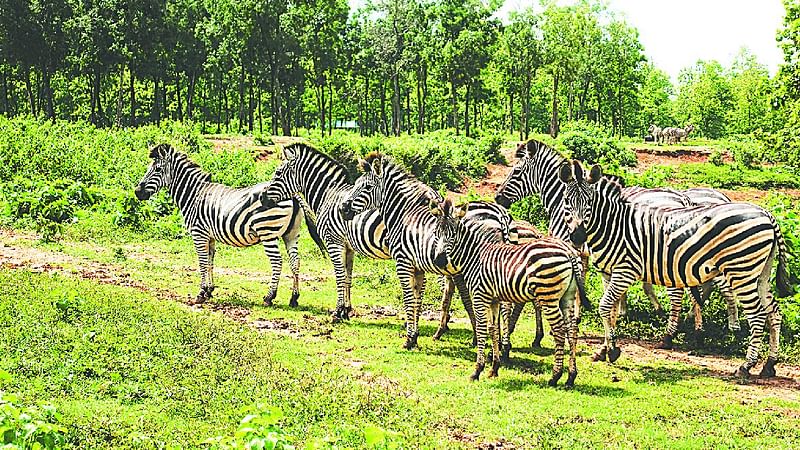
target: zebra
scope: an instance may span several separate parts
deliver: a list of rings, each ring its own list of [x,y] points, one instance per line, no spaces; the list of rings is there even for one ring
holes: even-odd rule
[[[662,129],[654,124],[651,124],[649,128],[648,129],[648,133],[653,137],[654,141],[655,142],[660,145],[660,144],[663,140],[663,134]]]
[[[379,211],[373,209],[354,216],[351,220],[345,220],[340,210],[340,206],[353,187],[348,181],[347,169],[338,161],[306,144],[299,143],[284,147],[282,153],[283,161],[274,174],[272,181],[259,197],[264,207],[272,207],[279,201],[300,194],[305,198],[311,211],[315,215],[320,237],[324,242],[334,268],[337,288],[337,306],[333,316],[335,320],[349,320],[352,309],[350,292],[354,257],[356,253],[372,259],[392,259],[387,240],[386,226]],[[486,202],[473,202],[468,220],[479,220],[500,231],[506,239],[519,240],[521,235],[533,233],[523,224],[513,224],[507,211],[498,205]],[[449,314],[452,295],[457,286],[471,323],[475,324],[471,302],[460,275],[442,278],[442,312],[439,326],[433,338],[437,340],[448,330]]]
[[[548,232],[555,237],[568,240],[570,232],[564,222],[555,218],[559,215],[565,187],[558,181],[558,171],[566,159],[544,143],[534,140],[530,140],[519,145],[516,151],[517,162],[507,178],[497,191],[494,201],[508,208],[514,202],[534,193],[539,193],[544,207],[550,217]],[[659,200],[672,206],[690,205],[691,200],[684,195],[668,189],[650,190],[639,187],[627,187],[622,190],[624,196],[635,195],[642,201],[654,204]],[[662,348],[671,348],[671,336],[676,332],[683,295],[683,289],[673,291],[668,290],[671,305],[670,316],[667,332],[659,345]],[[643,283],[644,290],[654,308],[660,311],[662,308],[651,285]],[[738,324],[738,320],[735,316],[736,306],[733,298],[724,295],[728,302],[729,322]],[[692,194],[707,200],[715,195],[708,188],[693,190]],[[625,304],[622,300],[620,305],[615,304],[612,314],[612,323],[616,321],[618,307],[624,308]],[[696,290],[692,292],[695,302],[703,300]],[[621,178],[611,175],[604,176],[621,184]],[[697,313],[700,308],[695,308],[696,320],[701,320]],[[710,288],[703,291],[710,294]],[[599,359],[604,355],[596,355]],[[724,195],[716,193],[726,199]]]
[[[435,252],[436,240],[434,234],[436,220],[428,211],[429,200],[444,201],[438,193],[395,164],[391,159],[377,153],[371,153],[358,162],[363,173],[358,179],[350,193],[341,204],[341,210],[347,220],[369,209],[376,209],[381,213],[387,229],[387,242],[396,265],[396,270],[403,294],[403,302],[406,319],[406,341],[403,348],[411,349],[417,346],[419,316],[424,287],[424,273],[452,276],[459,274],[451,265],[439,266],[435,263],[436,256]]]
[[[269,209],[263,208],[258,200],[258,193],[267,187],[265,182],[248,188],[234,189],[211,181],[211,175],[205,172],[184,153],[176,150],[168,144],[158,144],[150,150],[149,156],[152,160],[147,171],[135,189],[135,195],[141,201],[147,200],[162,188],[166,188],[182,213],[185,228],[192,239],[198,256],[201,279],[201,288],[194,302],[202,303],[211,298],[214,289],[213,276],[213,264],[216,241],[237,247],[245,247],[262,243],[272,268],[272,277],[268,293],[264,298],[265,304],[270,307],[277,293],[283,259],[277,244],[277,238],[282,238],[289,256],[293,279],[292,295],[289,304],[292,308],[298,306],[299,290],[299,261],[297,246],[301,223],[304,217],[311,236],[318,245],[322,245],[316,233],[316,227],[303,212],[301,204],[296,200],[286,200]]]
[[[685,140],[688,136],[694,129],[693,125],[689,124],[682,128],[672,127],[666,128],[663,132],[667,139],[668,144],[680,143],[682,139]]]
[[[609,319],[612,304],[637,279],[672,287],[698,286],[722,274],[742,306],[750,327],[750,338],[745,362],[735,371],[735,376],[745,379],[758,361],[758,352],[765,323],[769,322],[770,352],[760,374],[765,377],[774,377],[780,335],[781,317],[778,305],[770,291],[770,277],[774,257],[778,259],[776,284],[779,297],[792,295],[786,265],[786,245],[774,217],[762,208],[746,203],[734,203],[686,208],[652,208],[627,201],[617,183],[602,178],[602,169],[595,164],[585,177],[581,164],[574,160],[559,169],[559,182],[564,184],[563,221],[568,226],[572,243],[578,246],[589,245],[598,268],[612,275],[610,283],[606,288],[599,307],[605,330],[605,348],[612,363],[620,356],[621,351],[616,345],[615,331]]]
[[[436,262],[439,267],[450,265],[462,272],[472,297],[476,320],[477,358],[475,370],[470,379],[476,382],[485,366],[485,346],[487,331],[492,337],[492,367],[488,377],[497,377],[500,363],[499,351],[498,312],[499,301],[521,304],[532,302],[539,304],[550,324],[555,343],[553,371],[549,384],[554,387],[562,374],[565,333],[569,335],[570,355],[566,386],[572,387],[577,374],[576,360],[578,295],[585,299],[582,267],[577,252],[560,239],[538,239],[526,244],[514,245],[502,242],[495,234],[480,223],[470,224],[463,220],[470,207],[454,207],[447,199],[443,204],[431,200],[430,213],[437,217],[435,232],[436,240]],[[487,321],[487,310],[490,317]]]

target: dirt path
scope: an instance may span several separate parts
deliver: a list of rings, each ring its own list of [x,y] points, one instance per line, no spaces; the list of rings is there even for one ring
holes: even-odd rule
[[[23,243],[35,240],[35,236],[0,228],[0,267],[10,269],[25,269],[40,273],[51,273],[91,280],[97,283],[128,287],[153,294],[159,298],[186,304],[187,308],[197,311],[204,309],[218,312],[230,319],[248,326],[260,332],[269,332],[295,337],[307,334],[289,321],[278,319],[267,319],[250,320],[251,309],[247,307],[209,302],[202,305],[190,305],[192,297],[182,296],[170,290],[154,288],[132,279],[130,274],[122,266],[71,256],[63,253],[28,247]],[[737,358],[726,358],[718,356],[698,356],[682,351],[666,351],[653,349],[654,344],[640,340],[622,339],[623,357],[641,364],[653,361],[678,362],[702,369],[706,375],[727,380],[733,380],[732,373],[741,361]],[[754,376],[749,383],[737,387],[747,395],[745,401],[753,401],[766,396],[776,396],[800,401],[800,366],[779,364],[778,369],[780,376],[772,379],[764,379]],[[375,306],[363,312],[362,317],[369,319],[381,319],[398,316],[398,311],[390,306]],[[601,342],[601,338],[594,336],[581,337],[586,344],[595,346]],[[424,320],[438,320],[438,312],[429,311]],[[308,316],[305,320],[319,322],[319,317]],[[312,331],[311,336],[319,335]]]

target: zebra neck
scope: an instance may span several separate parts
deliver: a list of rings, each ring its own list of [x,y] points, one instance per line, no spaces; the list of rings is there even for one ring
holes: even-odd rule
[[[386,166],[385,171],[381,206],[380,211],[388,230],[404,226],[405,219],[411,215],[426,214],[433,223],[433,216],[427,212],[428,202],[426,195],[432,190],[421,182],[406,174],[400,169],[394,166]]]
[[[324,203],[331,195],[344,189],[353,187],[346,182],[346,176],[341,169],[333,166],[326,167],[309,165],[308,176],[304,179],[303,193],[312,210],[316,214],[318,214]]]
[[[184,167],[177,167],[174,174],[172,182],[169,187],[169,192],[185,218],[195,203],[198,193],[203,186],[210,184],[210,175],[195,167],[186,168]]]
[[[541,149],[536,161],[535,166],[539,169],[534,173],[533,182],[533,186],[540,194],[543,205],[549,216],[549,221],[548,228],[551,235],[566,240],[569,236],[569,231],[561,216],[560,212],[564,195],[564,184],[559,180],[558,171],[560,167],[566,160],[554,151],[545,151],[545,149]]]

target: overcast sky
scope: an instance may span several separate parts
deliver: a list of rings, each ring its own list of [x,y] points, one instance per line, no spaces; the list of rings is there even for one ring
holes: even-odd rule
[[[609,9],[621,13],[629,24],[638,29],[646,56],[652,59],[656,66],[668,73],[675,81],[681,69],[693,64],[699,59],[716,59],[727,67],[742,47],[746,47],[757,56],[759,62],[767,66],[771,74],[775,74],[778,66],[782,61],[782,54],[775,39],[776,33],[782,24],[784,10],[781,0],[608,0]],[[507,0],[498,15],[505,18],[509,11],[520,10],[531,4],[539,5],[537,0]],[[572,4],[576,1],[559,0],[559,4]]]

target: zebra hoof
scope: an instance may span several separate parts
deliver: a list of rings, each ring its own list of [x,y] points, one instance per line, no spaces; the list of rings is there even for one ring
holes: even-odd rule
[[[505,363],[506,365],[510,360],[510,355],[511,345],[510,343],[508,344],[504,344],[501,349],[501,362]]]
[[[415,335],[407,337],[406,342],[403,347],[407,350],[411,350],[417,347],[417,342],[418,334],[415,334]]]
[[[271,291],[266,295],[264,296],[263,301],[266,307],[272,307],[273,305],[273,300],[274,300],[276,296],[276,292],[272,291]]]
[[[592,358],[592,361],[597,362],[602,361],[606,361],[607,357],[607,350],[604,346],[602,349],[594,354]]]
[[[294,292],[291,297],[289,302],[289,306],[294,308],[299,306],[298,299],[300,294],[298,292]]]
[[[760,377],[764,378],[768,378],[775,377],[776,375],[775,365],[777,361],[772,357],[768,357],[760,373]]]
[[[472,343],[472,347],[476,347],[477,345],[477,339],[476,335],[473,334]]]
[[[439,327],[436,332],[433,336],[432,338],[435,342],[436,341],[440,340],[443,335],[448,331],[449,331],[449,327],[445,325],[446,326]]]
[[[550,380],[549,379],[548,384],[551,388],[552,387],[556,386],[558,381],[561,377],[562,376],[562,372],[557,372],[559,373],[554,373]]]
[[[741,330],[741,327],[739,323],[737,322],[733,322],[735,323],[729,323],[728,325],[729,331],[736,332]]]
[[[744,381],[749,379],[750,374],[749,373],[749,369],[742,365],[735,371],[734,376]]]
[[[543,338],[543,336],[537,335],[533,341],[532,340],[531,347],[533,349],[540,349],[541,347],[541,342]]]
[[[575,372],[570,372],[567,379],[565,383],[565,387],[568,388],[573,388],[574,386],[574,382],[577,376],[577,371]]]
[[[660,349],[671,350],[673,347],[673,341],[672,336],[666,335],[665,335],[660,343],[655,346],[656,349]]]
[[[608,351],[608,358],[609,362],[613,363],[614,362],[620,357],[621,353],[621,349],[618,347],[614,347]]]
[[[476,367],[474,373],[470,376],[470,380],[473,381],[478,381],[481,373],[483,370],[485,366],[484,364],[476,364]]]

